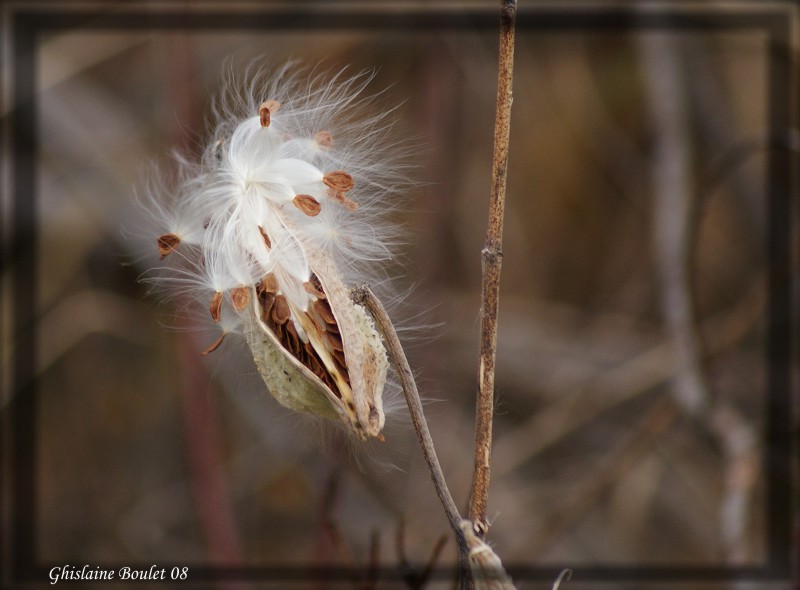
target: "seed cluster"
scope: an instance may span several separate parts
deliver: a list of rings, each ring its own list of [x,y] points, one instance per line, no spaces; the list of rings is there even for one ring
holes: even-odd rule
[[[222,328],[222,334],[203,354],[218,350],[226,334],[235,333],[240,325],[243,331],[258,329],[271,339],[247,337],[251,349],[274,341],[289,361],[279,363],[284,373],[293,366],[305,380],[311,380],[311,388],[300,389],[297,395],[307,396],[315,386],[353,429],[378,437],[383,420],[380,398],[385,379],[385,350],[372,325],[347,297],[340,265],[352,266],[333,246],[345,243],[355,254],[368,243],[359,233],[345,233],[346,229],[369,227],[348,220],[360,209],[353,197],[357,180],[346,168],[353,161],[357,172],[377,169],[372,163],[360,164],[343,152],[329,129],[312,126],[321,122],[322,100],[328,98],[345,105],[354,99],[327,87],[299,107],[271,98],[257,103],[245,118],[233,123],[222,121],[201,165],[180,185],[173,207],[160,209],[167,229],[156,238],[157,252],[178,285],[191,287],[193,297],[204,299],[211,321]],[[295,382],[276,375],[268,363],[257,363],[266,383],[277,399],[293,409],[318,408],[318,402],[291,401],[292,392],[273,390]],[[277,358],[262,351],[253,349],[254,359]]]

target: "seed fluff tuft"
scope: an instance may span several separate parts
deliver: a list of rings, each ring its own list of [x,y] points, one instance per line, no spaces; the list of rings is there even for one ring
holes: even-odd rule
[[[349,299],[349,287],[364,281],[385,282],[379,262],[389,260],[399,233],[384,219],[410,184],[397,160],[397,144],[390,140],[387,113],[361,118],[362,113],[375,105],[375,97],[364,92],[373,75],[367,72],[348,77],[344,70],[328,75],[302,70],[290,62],[271,76],[250,71],[240,85],[232,73],[226,77],[226,89],[214,104],[214,131],[198,163],[178,157],[181,170],[176,189],[168,190],[153,182],[144,205],[159,227],[151,242],[160,261],[147,280],[194,302],[222,333],[202,354],[210,354],[225,346],[225,336],[243,336],[260,374],[274,398],[289,409],[339,420],[361,438],[381,438],[385,419],[382,397],[388,369],[386,351],[369,313]]]

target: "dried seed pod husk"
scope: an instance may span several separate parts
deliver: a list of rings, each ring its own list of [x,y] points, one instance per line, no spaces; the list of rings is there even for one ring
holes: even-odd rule
[[[283,295],[276,296],[267,320],[257,296],[252,297],[253,305],[245,320],[245,335],[258,369],[271,393],[279,403],[293,410],[341,420],[361,438],[379,437],[385,421],[382,402],[382,394],[388,367],[388,361],[383,343],[368,312],[350,299],[349,292],[337,275],[334,267],[322,253],[309,252],[309,262],[325,299],[319,299],[306,310],[292,309],[292,316],[287,312],[276,313],[277,306],[289,305]],[[320,308],[326,311],[323,329],[310,313]],[[299,322],[308,341],[301,342],[295,320]],[[262,299],[268,292],[259,287]]]
[[[500,559],[490,547],[475,534],[472,521],[462,520],[459,525],[468,549],[468,559],[475,590],[516,590],[513,582],[506,572]]]
[[[251,350],[256,366],[272,396],[282,405],[292,410],[316,415],[324,418],[346,420],[346,416],[339,401],[328,386],[307,367],[289,353],[272,330],[255,314],[259,312],[254,308],[254,313],[246,316],[244,323],[244,331],[247,342]]]

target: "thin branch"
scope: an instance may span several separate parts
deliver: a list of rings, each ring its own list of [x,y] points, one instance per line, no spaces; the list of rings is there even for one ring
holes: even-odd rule
[[[653,173],[654,211],[654,245],[662,291],[662,309],[676,355],[675,395],[678,401],[689,415],[698,418],[706,412],[710,404],[710,397],[701,362],[701,346],[695,325],[695,313],[691,280],[691,258],[693,218],[695,211],[690,189],[690,132],[683,94],[683,73],[678,58],[676,39],[668,33],[649,33],[640,39],[650,115],[656,136]]]
[[[516,0],[501,0],[501,18],[497,109],[495,125],[492,182],[488,219],[487,239],[482,252],[482,295],[479,388],[476,407],[476,430],[474,471],[470,497],[469,516],[478,535],[482,537],[488,529],[487,511],[494,404],[494,382],[497,336],[497,316],[499,296],[499,283],[502,260],[502,238],[510,128],[510,112],[512,100],[513,60],[515,32]]]
[[[375,319],[377,326],[385,341],[389,357],[397,373],[407,402],[414,427],[421,445],[424,457],[429,468],[432,480],[449,522],[455,534],[459,550],[459,561],[463,569],[466,565],[467,548],[461,526],[462,518],[447,486],[433,443],[423,411],[421,402],[414,377],[392,323],[382,304],[366,284],[352,289],[351,296],[354,302],[365,307]]]
[[[207,375],[197,352],[198,347],[196,338],[185,337],[181,343],[181,364],[183,379],[181,392],[190,476],[190,485],[201,526],[205,535],[210,558],[221,562],[235,564],[243,562],[243,553],[236,526],[220,450],[222,446],[216,414],[207,393]]]
[[[339,488],[340,478],[338,472],[334,472],[330,477],[326,486],[322,501],[321,510],[321,521],[324,532],[326,533],[332,546],[337,553],[340,560],[348,566],[354,569],[357,567],[357,562],[350,547],[342,534],[339,526],[334,516],[335,507],[339,494]]]

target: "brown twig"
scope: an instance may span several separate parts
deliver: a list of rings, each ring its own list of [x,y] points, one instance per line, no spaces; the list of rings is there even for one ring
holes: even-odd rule
[[[479,386],[476,408],[476,430],[474,471],[470,497],[469,516],[477,535],[481,537],[488,531],[487,511],[494,404],[494,381],[497,335],[497,316],[499,296],[499,283],[502,259],[502,238],[510,128],[510,112],[512,100],[513,63],[515,31],[516,0],[501,0],[501,19],[497,106],[495,126],[492,183],[488,219],[487,239],[482,252],[482,296]]]
[[[464,572],[467,565],[467,549],[461,526],[462,518],[447,486],[433,443],[423,411],[415,380],[396,332],[382,304],[367,285],[362,285],[353,289],[351,296],[354,302],[366,308],[374,318],[386,344],[388,354],[400,381],[409,409],[413,425],[421,445],[424,457],[429,468],[432,480],[449,522],[455,534],[458,546],[460,566]]]

